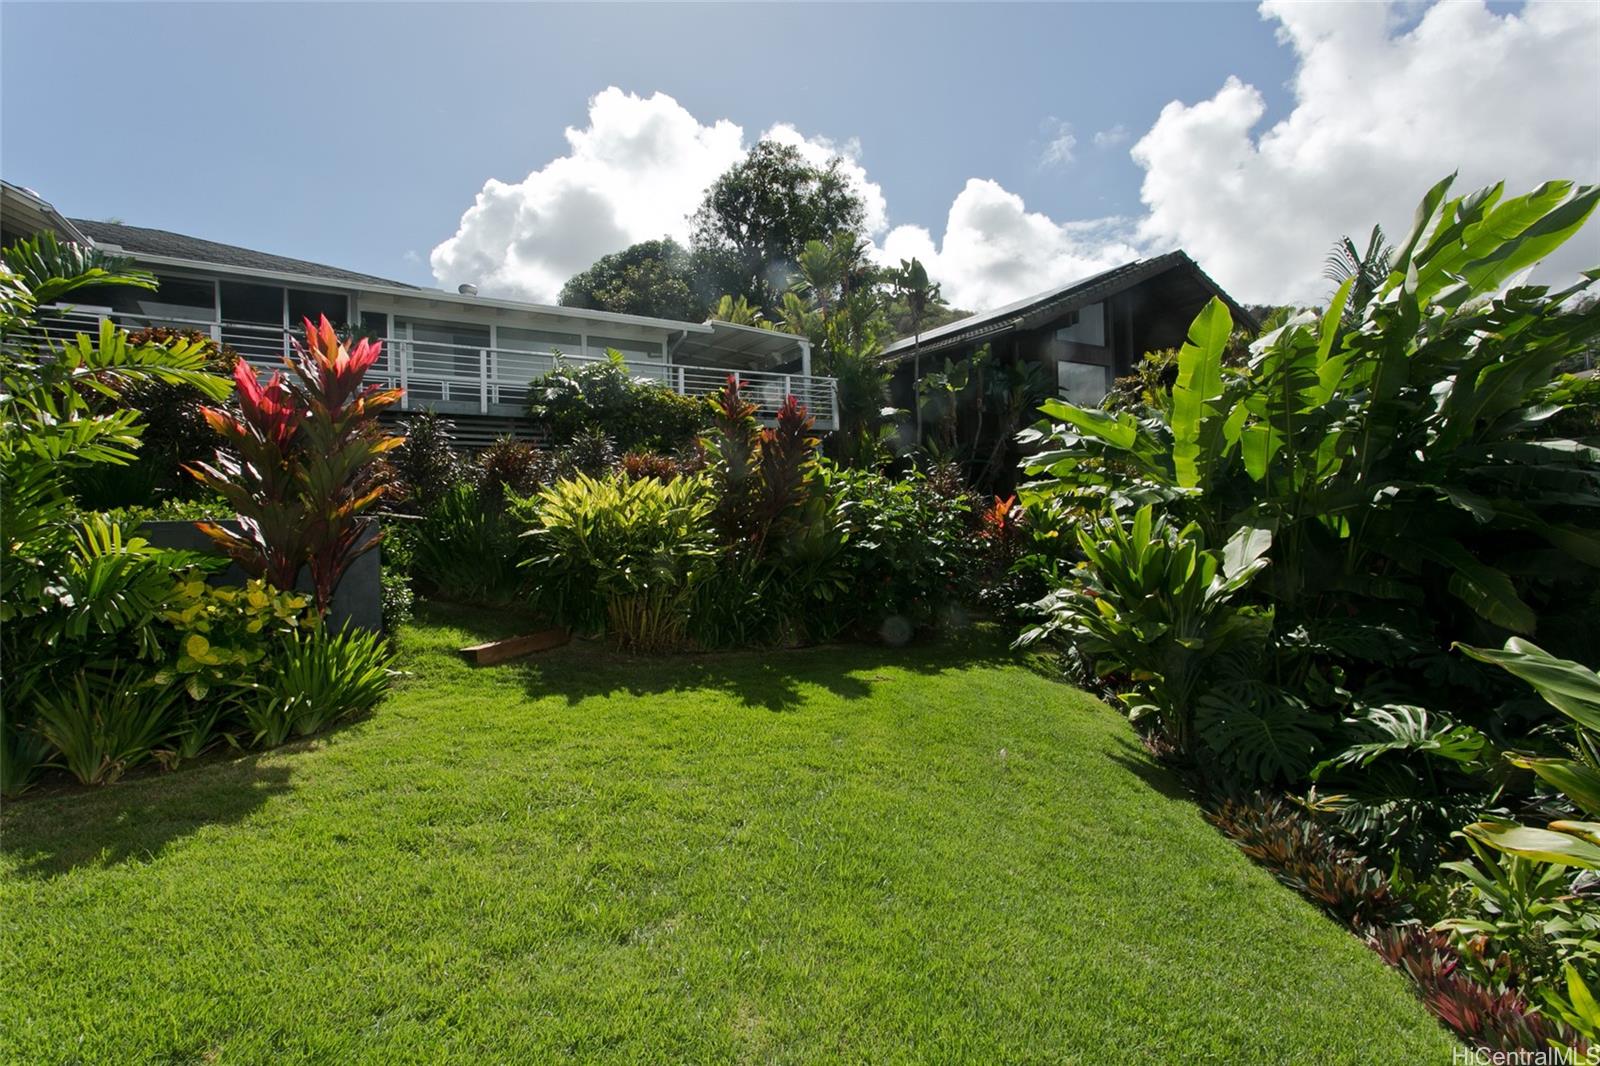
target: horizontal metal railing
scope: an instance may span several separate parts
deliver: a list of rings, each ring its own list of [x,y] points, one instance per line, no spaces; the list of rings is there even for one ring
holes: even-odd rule
[[[558,365],[601,362],[605,356],[469,346],[400,338],[384,338],[382,356],[368,374],[374,382],[405,389],[402,409],[423,408],[435,404],[499,415],[526,407],[531,384]],[[837,428],[836,384],[833,377],[687,365],[628,364],[634,376],[653,380],[685,396],[703,396],[721,390],[731,377],[739,383],[747,399],[757,405],[758,417],[771,421],[789,395],[805,406],[821,429]],[[96,332],[103,316],[130,330],[156,325],[204,333],[234,349],[251,364],[266,369],[277,369],[292,349],[293,334],[276,325],[223,322],[69,308],[44,318],[45,336],[64,341],[81,332]]]

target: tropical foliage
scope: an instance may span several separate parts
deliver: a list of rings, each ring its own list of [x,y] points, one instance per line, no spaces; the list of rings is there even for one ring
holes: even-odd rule
[[[1600,271],[1561,291],[1520,283],[1519,275],[1574,235],[1594,211],[1600,189],[1554,181],[1518,197],[1498,186],[1453,197],[1449,178],[1427,192],[1408,236],[1391,250],[1376,229],[1364,252],[1347,240],[1329,269],[1339,286],[1325,311],[1293,315],[1238,357],[1229,311],[1215,299],[1193,321],[1187,343],[1097,410],[1048,400],[1044,421],[1027,433],[1025,502],[1087,516],[1077,540],[1083,563],[1033,608],[1042,619],[1023,640],[1049,639],[1119,692],[1155,747],[1182,759],[1212,790],[1269,786],[1295,794],[1303,813],[1380,868],[1393,869],[1399,890],[1455,938],[1448,950],[1482,990],[1481,1005],[1505,1026],[1490,1046],[1556,1033],[1594,1038],[1595,914],[1574,870],[1594,868],[1597,764],[1583,717],[1594,674],[1558,655],[1600,659],[1600,635],[1592,622],[1600,554],[1600,441],[1588,433],[1590,393],[1564,372],[1600,337],[1600,314],[1582,295]],[[1466,1033],[1478,1030],[1464,1012],[1477,994],[1435,974],[1433,942],[1379,935]],[[1532,705],[1502,678],[1449,649],[1510,637],[1506,652],[1467,650],[1539,684],[1550,706]],[[1522,639],[1536,631],[1558,651],[1550,655]],[[1542,810],[1548,829],[1524,824]]]

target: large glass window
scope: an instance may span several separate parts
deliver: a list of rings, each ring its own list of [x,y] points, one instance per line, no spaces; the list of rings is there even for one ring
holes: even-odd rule
[[[647,377],[664,378],[666,373],[664,351],[661,342],[624,338],[589,335],[588,339],[588,352],[591,357],[603,357],[611,348],[621,352],[626,363],[634,374]]]
[[[1061,398],[1081,407],[1097,407],[1108,393],[1111,385],[1111,367],[1101,365],[1064,361],[1057,364],[1059,394]]]
[[[291,327],[297,330],[301,327],[302,320],[308,318],[314,323],[318,321],[320,316],[325,316],[336,326],[346,325],[349,321],[348,298],[343,294],[291,289],[288,293],[288,311]]]
[[[220,285],[221,309],[223,322],[282,326],[284,311],[284,290],[279,287],[228,281],[222,281]]]
[[[491,345],[488,327],[465,324],[404,319],[396,318],[396,330],[398,337],[409,337],[410,367],[414,374],[438,376],[476,381],[480,371],[480,352]]]
[[[153,319],[178,323],[211,323],[217,320],[215,285],[212,281],[157,275],[157,291],[140,294],[138,298],[140,312]]]
[[[582,339],[579,334],[501,326],[496,333],[499,350],[495,355],[495,377],[501,382],[518,385],[531,381],[549,371],[557,354],[576,355],[582,352]]]
[[[1072,312],[1062,320],[1056,329],[1054,336],[1057,341],[1089,345],[1100,347],[1105,346],[1105,308],[1103,304],[1094,304]]]

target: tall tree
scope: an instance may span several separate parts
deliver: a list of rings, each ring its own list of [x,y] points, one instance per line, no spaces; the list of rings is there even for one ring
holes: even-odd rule
[[[842,159],[836,157],[823,166],[812,165],[792,146],[762,140],[742,160],[714,182],[693,218],[692,247],[703,258],[714,291],[741,296],[766,309],[776,310],[779,294],[784,290],[809,240],[830,241],[839,233],[861,234],[866,207],[845,176]]]
[[[890,282],[894,296],[905,301],[909,313],[913,339],[913,387],[917,387],[921,380],[920,365],[920,334],[928,309],[940,301],[940,285],[930,280],[926,270],[919,260],[914,257],[910,261],[902,260],[899,268],[891,273]],[[915,417],[919,440],[922,428],[922,404],[917,402]]]
[[[565,306],[686,321],[700,322],[706,318],[708,307],[695,257],[671,238],[639,242],[622,251],[603,256],[593,266],[571,278],[562,288],[558,303]]]

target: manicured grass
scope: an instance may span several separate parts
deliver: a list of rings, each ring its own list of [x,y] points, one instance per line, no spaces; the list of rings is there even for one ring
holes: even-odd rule
[[[403,635],[409,677],[373,717],[309,744],[11,804],[4,814],[2,1055],[13,1062],[1005,1062],[1448,1063],[1452,1044],[1394,972],[1216,835],[1111,710],[1019,663],[993,635],[902,650],[857,647],[660,660],[629,659],[574,645],[523,665],[474,670],[455,660],[454,647],[513,629],[516,619],[436,608]]]

